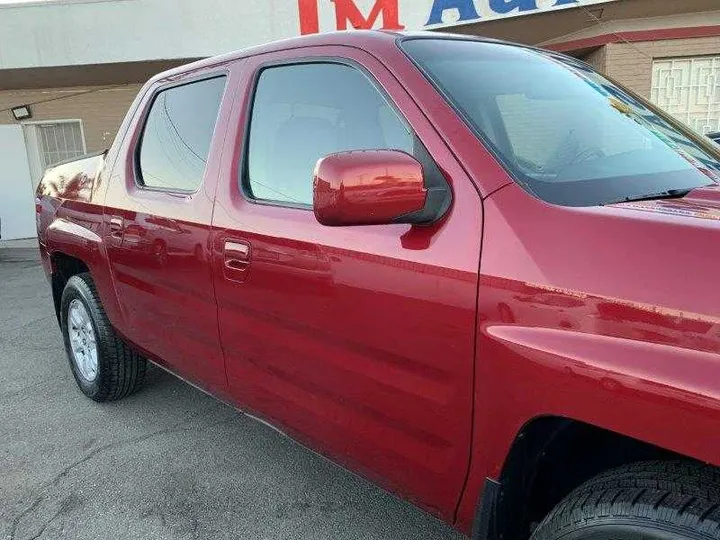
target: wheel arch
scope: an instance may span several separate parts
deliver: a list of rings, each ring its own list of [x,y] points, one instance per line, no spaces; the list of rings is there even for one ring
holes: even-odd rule
[[[63,291],[67,283],[72,276],[83,273],[90,273],[90,268],[82,259],[72,256],[60,251],[57,251],[50,254],[50,266],[51,270],[50,279],[54,306],[57,319],[59,324],[61,319],[60,312],[60,305]]]
[[[472,538],[476,540],[518,540],[528,538],[533,528],[552,508],[577,487],[602,472],[633,462],[655,460],[695,460],[649,443],[574,419],[554,416],[543,416],[532,419],[521,428],[514,439],[498,480],[486,479],[473,526]]]
[[[59,302],[64,286],[71,277],[79,273],[87,272],[91,275],[108,316],[114,327],[122,333],[126,325],[120,306],[113,278],[110,272],[107,247],[101,235],[102,225],[101,217],[86,212],[83,220],[67,216],[55,217],[46,229],[44,236],[45,241],[41,246],[41,253],[52,288],[55,311],[59,314]]]

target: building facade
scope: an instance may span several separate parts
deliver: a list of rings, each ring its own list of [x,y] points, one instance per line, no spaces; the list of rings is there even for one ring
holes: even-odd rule
[[[659,1],[655,0],[205,0],[35,0],[0,4],[0,171],[4,197],[0,201],[3,239],[34,236],[32,192],[44,168],[52,163],[109,147],[126,111],[144,81],[156,72],[204,57],[301,34],[350,29],[428,30],[446,31],[511,40],[556,50],[581,58],[701,132],[720,131],[720,6],[716,0]]]

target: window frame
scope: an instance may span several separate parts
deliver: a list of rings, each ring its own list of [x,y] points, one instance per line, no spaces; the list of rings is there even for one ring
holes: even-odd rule
[[[136,188],[143,191],[165,193],[192,196],[198,193],[205,183],[205,175],[207,171],[207,162],[201,181],[196,189],[192,190],[177,188],[167,188],[145,185],[140,167],[140,153],[148,119],[159,93],[175,88],[218,78],[225,78],[225,83],[218,107],[218,111],[212,136],[208,159],[211,151],[223,103],[226,98],[230,76],[228,68],[206,72],[178,80],[163,80],[149,92],[145,100],[145,104],[135,129],[137,136],[132,153],[133,169],[133,181]]]
[[[313,205],[300,203],[255,198],[250,187],[249,168],[249,156],[252,122],[259,82],[263,72],[269,69],[313,64],[339,65],[358,70],[378,92],[383,99],[394,112],[400,121],[407,129],[414,141],[420,141],[419,137],[408,120],[398,108],[387,91],[380,84],[371,72],[357,61],[348,58],[336,56],[304,56],[291,59],[286,58],[262,62],[256,67],[250,81],[251,89],[243,123],[243,132],[237,183],[240,193],[244,200],[252,204],[309,211],[313,211]],[[410,154],[418,161],[418,156]]]

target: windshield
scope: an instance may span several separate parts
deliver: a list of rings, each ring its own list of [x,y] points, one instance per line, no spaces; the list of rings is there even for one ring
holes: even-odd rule
[[[502,43],[443,39],[407,39],[401,46],[490,148],[523,187],[545,201],[568,206],[586,206],[606,204],[651,196],[665,196],[720,182],[720,155],[709,140],[693,133],[649,104],[608,80],[580,61],[554,54]]]

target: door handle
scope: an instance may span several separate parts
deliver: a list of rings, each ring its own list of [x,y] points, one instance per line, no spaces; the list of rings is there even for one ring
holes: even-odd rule
[[[227,278],[236,281],[244,281],[250,265],[251,259],[251,247],[248,242],[236,240],[226,241],[224,245],[224,273]]]
[[[112,217],[109,222],[109,234],[113,239],[121,240],[123,236],[124,222],[121,217]]]

